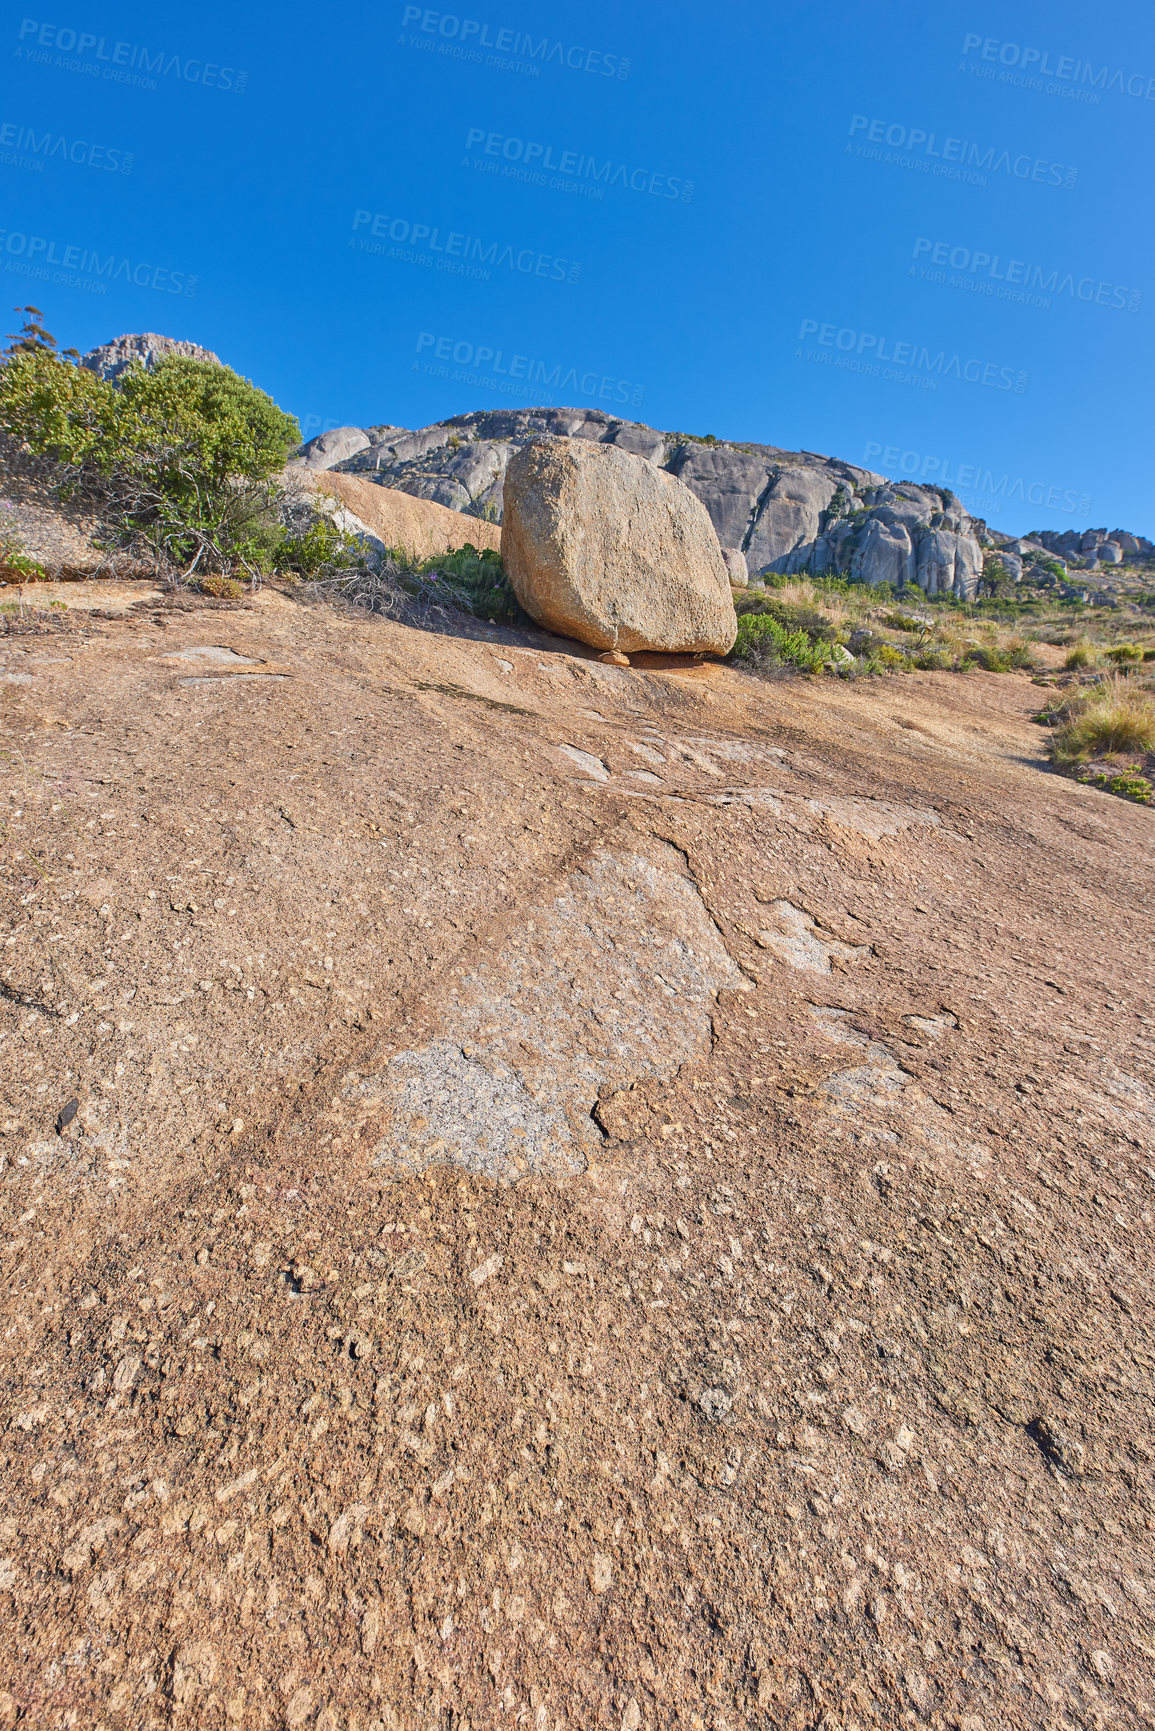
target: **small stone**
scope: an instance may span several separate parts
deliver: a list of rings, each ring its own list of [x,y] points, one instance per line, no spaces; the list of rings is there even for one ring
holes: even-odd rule
[[[304,1724],[312,1714],[313,1694],[309,1686],[303,1686],[295,1691],[287,1704],[285,1711],[285,1722],[290,1727],[296,1727]]]
[[[1090,1652],[1088,1664],[1098,1678],[1105,1683],[1109,1683],[1113,1681],[1115,1670],[1114,1663],[1110,1655],[1107,1651],[1099,1649]]]
[[[79,1107],[78,1099],[74,1097],[63,1106],[58,1116],[55,1127],[58,1135],[62,1135],[64,1131],[76,1117]]]
[[[121,1394],[128,1392],[133,1385],[141,1367],[141,1360],[139,1356],[129,1354],[120,1359],[115,1369],[112,1380],[114,1392]]]
[[[630,667],[629,656],[617,650],[602,652],[597,659],[604,664],[620,667]]]
[[[613,1575],[613,1569],[611,1559],[603,1553],[595,1553],[591,1561],[589,1572],[589,1578],[592,1591],[598,1595],[604,1594],[610,1587]]]
[[[630,1698],[621,1722],[621,1731],[638,1731],[642,1723],[641,1709],[636,1698]]]
[[[723,1387],[705,1388],[699,1396],[696,1404],[710,1423],[719,1423],[728,1415],[732,1408],[732,1397]]]

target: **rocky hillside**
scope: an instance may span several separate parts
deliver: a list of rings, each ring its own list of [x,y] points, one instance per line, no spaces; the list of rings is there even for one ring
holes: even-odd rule
[[[1155,556],[1155,542],[1120,529],[1042,530],[1023,538],[1002,535],[968,514],[950,490],[889,479],[861,467],[813,453],[658,430],[587,409],[531,408],[467,413],[414,431],[391,424],[331,429],[306,442],[295,462],[308,469],[365,474],[382,485],[499,523],[502,519],[504,474],[512,454],[535,435],[544,433],[608,443],[645,457],[679,478],[700,498],[711,516],[734,580],[763,573],[846,570],[870,583],[916,584],[929,593],[974,598],[986,548],[997,550],[1006,570],[1018,582],[1045,555],[1079,571]],[[151,368],[163,354],[175,352],[219,363],[219,356],[193,342],[152,333],[125,334],[86,353],[80,364],[113,380],[137,359]]]
[[[501,517],[504,474],[512,454],[535,435],[548,434],[606,443],[643,456],[685,483],[706,506],[724,550],[740,555],[749,573],[845,570],[868,581],[917,584],[928,593],[973,597],[981,570],[984,525],[969,516],[950,490],[887,479],[855,465],[816,454],[661,431],[596,411],[548,408],[473,412],[418,430],[339,428],[305,445],[301,459],[310,465],[368,474],[382,483],[459,510]]]
[[[1155,899],[1150,811],[1046,772],[1039,689],[1023,674],[763,682],[726,665],[613,667],[537,631],[435,632],[311,604],[301,584],[227,603],[138,584],[86,583],[0,637],[0,896],[7,914],[0,997],[0,1728],[138,1731],[1138,1731],[1155,1723],[1151,1625],[1155,1496],[1152,952],[1135,912]]]

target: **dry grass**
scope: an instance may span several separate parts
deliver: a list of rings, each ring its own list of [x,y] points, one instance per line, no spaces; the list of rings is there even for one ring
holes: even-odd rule
[[[1068,700],[1051,742],[1051,755],[1057,763],[1070,765],[1122,754],[1146,753],[1155,750],[1155,702],[1150,691],[1117,675]]]

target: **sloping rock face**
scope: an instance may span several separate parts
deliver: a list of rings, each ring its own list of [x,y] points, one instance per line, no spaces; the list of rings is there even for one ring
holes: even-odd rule
[[[726,566],[711,521],[699,501],[645,459],[609,445],[587,446],[556,438],[535,440],[518,450],[507,468],[501,548],[506,571],[523,608],[543,626],[603,650],[726,653],[734,643],[737,625]]]
[[[917,584],[927,592],[973,596],[982,565],[979,527],[949,490],[891,481],[862,468],[811,453],[662,432],[596,411],[545,408],[472,413],[397,437],[389,433],[339,465],[350,472],[370,472],[380,482],[457,509],[488,510],[501,520],[505,471],[513,455],[532,437],[546,435],[611,446],[634,455],[677,477],[705,505],[723,549],[743,554],[749,573],[847,570],[871,583]]]
[[[397,490],[376,487],[364,478],[346,474],[318,473],[303,466],[290,466],[283,475],[286,486],[316,502],[318,496],[330,495],[351,518],[348,524],[338,521],[338,526],[366,537],[379,550],[400,549],[417,559],[450,552],[470,544],[481,550],[499,550],[501,530],[493,523],[456,512],[432,502],[416,499]]]
[[[164,356],[171,354],[186,355],[194,359],[222,364],[216,354],[190,341],[174,339],[154,333],[123,335],[90,351],[82,357],[80,364],[107,380],[116,380],[134,361],[140,361],[151,371]]]

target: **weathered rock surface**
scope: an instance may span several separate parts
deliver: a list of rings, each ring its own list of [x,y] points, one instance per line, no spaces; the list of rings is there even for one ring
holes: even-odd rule
[[[609,445],[590,446],[555,438],[524,444],[507,466],[501,548],[506,571],[523,608],[544,627],[604,650],[727,653],[736,636],[736,620],[727,571],[713,526],[698,499],[645,459]]]
[[[325,431],[305,443],[296,457],[291,459],[291,466],[301,466],[312,469],[326,470],[367,448],[371,441],[368,433],[362,429],[350,426],[344,426]]]
[[[480,550],[500,548],[500,528],[491,522],[463,514],[394,489],[377,486],[358,476],[328,471],[320,472],[292,464],[284,473],[285,484],[315,497],[329,495],[357,519],[358,527],[345,526],[353,533],[365,533],[382,548],[401,549],[417,559],[456,550],[469,543]]]
[[[190,341],[175,339],[155,333],[125,334],[91,350],[82,357],[80,365],[108,380],[114,380],[135,362],[140,361],[151,371],[164,356],[176,354],[221,365],[220,358],[213,352]]]
[[[1154,1431],[1152,953],[1136,936],[1136,908],[1155,899],[1149,811],[1040,769],[1039,691],[1024,673],[758,683],[730,666],[622,671],[511,630],[464,637],[298,603],[270,585],[233,607],[140,586],[117,619],[97,583],[99,620],[0,640],[6,947],[0,951],[0,1342],[4,1468],[0,1476],[0,1726],[342,1731],[428,1727],[746,1731],[1150,1731]]]
[[[403,436],[379,438],[340,465],[351,472],[370,472],[386,484],[458,509],[488,510],[501,520],[505,471],[515,451],[542,434],[611,447],[637,455],[678,478],[706,507],[723,550],[742,555],[749,573],[849,570],[869,581],[917,584],[930,593],[974,594],[982,564],[981,525],[967,515],[955,495],[944,489],[892,481],[862,468],[811,453],[662,432],[595,411],[546,408],[470,413]]]

